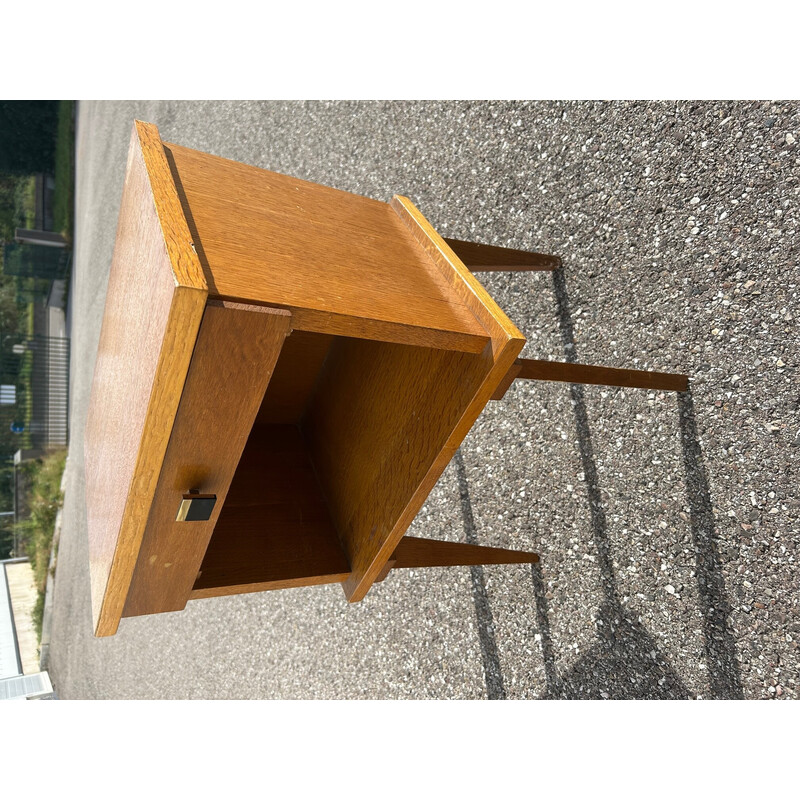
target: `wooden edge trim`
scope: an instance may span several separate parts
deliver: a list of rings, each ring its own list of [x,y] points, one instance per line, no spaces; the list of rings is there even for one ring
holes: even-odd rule
[[[259,583],[245,584],[197,589],[193,589],[190,594],[189,600],[203,599],[247,593],[321,585],[336,583],[341,583],[349,577],[350,573],[338,573],[332,574]]]
[[[293,315],[293,327],[299,330],[402,344],[431,347],[470,353],[481,353],[489,341],[489,337],[439,329],[398,324],[381,320],[357,318],[325,311],[290,307]]]
[[[153,124],[134,120],[134,131],[138,139],[163,235],[175,279],[177,285],[200,289],[207,292],[208,288],[204,273],[194,245],[187,221],[183,212],[178,192],[164,150],[157,127]]]
[[[232,310],[266,314],[271,314],[279,316],[287,316],[291,319],[287,336],[291,333],[292,329],[291,322],[293,315],[289,309],[271,306],[250,304],[236,301],[231,301],[219,298],[209,298],[207,302],[207,307],[214,307]]]
[[[488,332],[497,350],[508,339],[520,339],[524,344],[525,338],[455,253],[408,198],[396,194],[389,203],[417,241],[426,251],[433,262],[442,274],[459,293],[469,309]]]
[[[227,308],[241,308],[253,311],[273,311],[280,308],[292,314],[292,330],[356,338],[473,353],[482,353],[490,339],[488,335],[479,335],[426,327],[408,325],[380,320],[355,317],[327,311],[290,306],[269,306],[244,303],[240,300],[216,296],[208,300],[208,305],[217,304]]]
[[[115,635],[122,616],[155,491],[188,371],[206,303],[206,290],[177,285],[172,299],[167,327],[160,352],[139,446],[133,478],[129,489],[122,521],[99,611],[94,621],[95,637]]]

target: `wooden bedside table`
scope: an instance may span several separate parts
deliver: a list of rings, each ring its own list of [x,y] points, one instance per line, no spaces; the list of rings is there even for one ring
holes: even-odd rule
[[[526,340],[467,269],[553,269],[558,259],[442,239],[406,197],[384,203],[162,142],[154,125],[134,123],[86,430],[86,487],[94,632],[98,637],[115,634],[121,617],[182,610],[190,599],[340,581],[349,602],[359,601],[392,567],[535,562],[536,554],[402,537],[484,405],[519,376],[611,383],[624,372],[633,383],[660,374],[553,364],[568,371],[560,376],[517,357]],[[661,388],[682,388],[677,376],[659,376]]]

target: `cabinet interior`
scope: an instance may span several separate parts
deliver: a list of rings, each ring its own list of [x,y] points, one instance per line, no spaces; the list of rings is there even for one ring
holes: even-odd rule
[[[355,557],[371,559],[409,508],[409,503],[483,377],[481,355],[301,331],[295,331],[286,339],[219,517],[194,588],[205,596],[271,588],[263,584],[297,581],[293,585],[341,581],[348,577]],[[446,378],[454,374],[462,376],[456,384]]]

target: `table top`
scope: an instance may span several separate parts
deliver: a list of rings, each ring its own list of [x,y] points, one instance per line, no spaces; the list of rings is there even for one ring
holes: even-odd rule
[[[489,338],[483,326],[440,272],[432,269],[428,258],[390,204],[171,144],[163,144],[180,192],[192,236],[212,296],[291,309],[295,328],[477,352],[481,352]]]

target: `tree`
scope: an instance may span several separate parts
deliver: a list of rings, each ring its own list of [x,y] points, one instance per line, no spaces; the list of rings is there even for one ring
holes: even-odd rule
[[[19,175],[54,171],[56,134],[58,115],[58,101],[0,101],[0,173]]]

